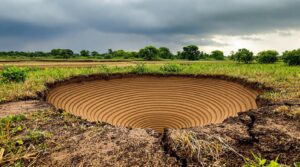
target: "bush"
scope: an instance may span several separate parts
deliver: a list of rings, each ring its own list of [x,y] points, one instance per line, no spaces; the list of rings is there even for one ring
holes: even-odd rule
[[[50,53],[51,55],[56,56],[59,58],[68,59],[73,57],[74,55],[73,51],[69,49],[52,49]]]
[[[160,47],[158,50],[159,54],[159,57],[165,59],[173,59],[174,56],[173,55],[168,48],[164,47]]]
[[[239,49],[237,53],[236,51],[236,53],[232,55],[232,59],[235,61],[244,63],[248,64],[252,62],[254,58],[253,56],[253,52],[251,52],[248,50],[244,48],[245,49]]]
[[[3,81],[8,82],[23,82],[25,81],[28,70],[23,68],[22,70],[22,68],[14,67],[9,67],[5,68],[1,73],[1,76],[3,80]]]
[[[140,55],[138,56],[144,59],[144,60],[153,61],[151,60],[156,60],[158,59],[158,55],[159,53],[158,49],[153,46],[148,46],[146,47],[142,49],[141,48],[138,54]]]
[[[214,51],[212,51],[210,57],[216,60],[224,60],[225,56],[224,58],[224,53],[222,51],[216,50]]]
[[[181,72],[183,69],[181,66],[182,65],[176,64],[166,64],[162,66],[161,65],[160,70],[164,72],[175,73]]]
[[[278,59],[278,53],[277,51],[269,50],[267,51],[263,51],[258,53],[257,62],[261,64],[268,64],[275,63]]]
[[[298,50],[288,51],[284,52],[283,55],[283,60],[286,64],[291,65],[300,65],[300,49],[296,49]]]
[[[139,63],[141,64],[137,64],[133,69],[132,72],[138,74],[142,74],[147,72],[147,68],[145,64],[143,63]]]
[[[180,57],[183,59],[194,60],[199,60],[201,57],[201,52],[199,50],[198,46],[194,45],[188,45],[190,46],[183,47],[183,52],[180,53]]]

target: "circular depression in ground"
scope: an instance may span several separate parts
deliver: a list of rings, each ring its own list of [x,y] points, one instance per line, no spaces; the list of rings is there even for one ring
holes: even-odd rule
[[[234,116],[239,112],[257,108],[256,99],[258,93],[239,84],[219,79],[180,77],[175,76],[169,77],[142,76],[137,77],[119,78],[107,80],[101,80],[85,81],[78,83],[71,83],[58,86],[50,90],[46,98],[48,102],[52,104],[57,108],[62,109],[75,115],[91,121],[102,121],[116,126],[138,128],[151,128],[161,133],[164,128],[186,128],[214,123],[219,123],[230,116]]]

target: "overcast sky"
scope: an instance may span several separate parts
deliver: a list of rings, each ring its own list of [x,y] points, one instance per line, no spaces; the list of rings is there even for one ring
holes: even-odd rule
[[[94,50],[104,52],[109,48],[115,49],[136,50],[147,45],[162,46],[170,47],[173,51],[181,50],[182,46],[193,44],[198,45],[201,50],[208,52],[217,49],[222,50],[228,53],[239,48],[247,48],[257,52],[261,50],[272,49],[280,51],[300,48],[300,0],[0,0],[0,50],[48,51],[54,48],[68,48],[77,51],[84,49]]]

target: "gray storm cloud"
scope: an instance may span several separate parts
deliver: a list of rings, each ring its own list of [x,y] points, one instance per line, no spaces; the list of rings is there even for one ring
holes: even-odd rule
[[[97,50],[112,48],[135,49],[142,44],[164,45],[169,47],[176,48],[183,44],[193,43],[201,45],[220,45],[209,38],[214,35],[245,35],[261,33],[266,33],[279,30],[292,29],[299,29],[300,25],[299,19],[300,15],[300,0],[294,0],[277,1],[273,0],[225,0],[166,0],[162,1],[156,0],[46,0],[2,0],[0,7],[0,49],[5,50],[13,49],[16,50],[28,49],[39,50],[45,50],[60,46],[78,50],[84,47],[93,48]],[[196,40],[193,38],[190,36],[195,36]]]

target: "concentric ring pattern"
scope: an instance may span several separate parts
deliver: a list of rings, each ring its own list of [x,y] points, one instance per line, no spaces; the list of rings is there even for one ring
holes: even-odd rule
[[[236,115],[238,112],[258,108],[255,100],[258,94],[254,90],[250,90],[239,84],[223,80],[215,79],[202,79],[183,77],[168,77],[143,76],[139,77],[105,80],[99,80],[77,83],[73,83],[57,87],[50,91],[46,100],[57,108],[67,111],[90,121],[100,121],[109,123],[113,125],[122,127],[145,128],[151,128],[161,133],[164,128],[185,128],[220,122],[229,117]]]

